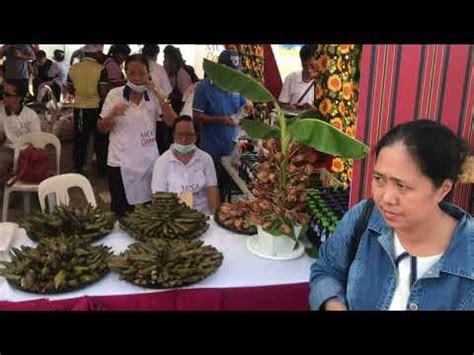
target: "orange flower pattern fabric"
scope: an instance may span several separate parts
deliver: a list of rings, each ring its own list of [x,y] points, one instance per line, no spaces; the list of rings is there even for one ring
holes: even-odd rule
[[[358,96],[359,64],[359,58],[361,51],[361,45],[341,44],[317,45],[317,56],[320,72],[315,81],[315,106],[326,119],[337,128],[352,137],[355,137],[355,119],[357,114]],[[352,160],[340,158],[335,158],[332,163],[331,172],[342,184],[343,188],[349,188],[352,177]]]

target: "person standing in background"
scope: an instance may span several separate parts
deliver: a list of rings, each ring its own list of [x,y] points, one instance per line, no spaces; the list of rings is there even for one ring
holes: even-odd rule
[[[63,59],[65,59],[64,51],[62,50],[56,49],[53,54],[54,61],[50,69],[48,74],[51,79],[50,86],[58,103],[61,99],[61,95],[67,88],[67,77],[69,68],[67,62]]]
[[[185,91],[193,82],[191,76],[185,68],[185,62],[179,49],[170,45],[164,48],[164,61],[163,63],[173,90],[170,96],[170,101],[175,112],[181,112],[183,105],[182,98]]]
[[[286,110],[306,110],[314,108],[314,79],[319,71],[318,61],[316,58],[315,49],[315,45],[304,45],[299,52],[301,62],[302,70],[293,72],[286,77],[279,97],[279,101],[282,108]]]
[[[102,57],[103,45],[86,45],[83,50],[84,56],[82,60],[70,68],[68,78],[68,89],[70,94],[74,95],[74,145],[73,152],[74,168],[76,173],[83,174],[83,169],[86,162],[88,144],[90,135],[94,134],[94,146],[97,158],[97,175],[104,176],[107,172],[103,170],[106,150],[102,147],[106,144],[104,135],[100,134],[97,130],[96,125],[99,115],[100,99],[106,95],[107,87],[107,74],[106,70],[102,65],[98,63],[97,58]]]
[[[160,47],[156,44],[144,44],[141,50],[142,54],[147,57],[149,65],[150,77],[156,88],[161,91],[161,95],[168,98],[172,91],[172,88],[166,71],[163,66],[157,63],[158,56],[160,52]],[[172,143],[172,139],[171,128],[163,121],[162,117],[157,118],[156,134],[156,138],[160,154],[163,154],[169,148]]]
[[[106,59],[104,62],[104,66],[107,72],[108,84],[108,91],[116,87],[123,86],[126,82],[125,77],[123,71],[123,64],[128,55],[130,55],[131,50],[129,46],[125,44],[113,44],[110,48]]]
[[[30,75],[28,62],[36,59],[31,45],[27,44],[14,44],[10,45],[4,45],[0,50],[0,60],[4,57],[6,58],[4,63],[5,71],[5,80],[15,81],[21,89],[21,91],[26,93],[25,97],[31,96],[29,89],[29,79]]]
[[[48,59],[45,51],[39,50],[36,54],[36,59],[32,62],[33,78],[33,94],[36,99],[38,92],[38,87],[43,83],[51,81],[51,79],[48,74],[51,67],[53,63],[50,59]]]

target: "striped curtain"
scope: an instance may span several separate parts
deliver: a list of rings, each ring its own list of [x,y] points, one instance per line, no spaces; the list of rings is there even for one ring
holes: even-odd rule
[[[474,106],[474,69],[473,45],[364,45],[361,60],[360,97],[356,128],[356,137],[369,145],[372,151],[379,139],[389,130],[398,124],[418,118],[425,118],[435,120],[448,126],[469,142],[470,146],[474,149],[474,126],[473,122]],[[372,152],[366,159],[354,163],[350,202],[350,206],[371,195],[371,175],[374,164],[374,157]],[[468,210],[474,197],[472,185],[456,184],[452,198],[454,203]]]

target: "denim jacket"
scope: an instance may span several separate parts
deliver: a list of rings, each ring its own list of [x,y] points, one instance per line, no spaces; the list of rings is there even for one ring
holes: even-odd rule
[[[387,310],[390,306],[396,286],[398,271],[395,265],[393,231],[386,223],[378,208],[374,207],[365,231],[362,235],[357,253],[352,264],[349,266],[349,241],[353,236],[354,228],[367,201],[361,201],[350,210],[342,219],[331,238],[321,245],[319,257],[311,267],[310,286],[311,286],[310,301],[311,309],[318,310],[326,300],[333,298],[343,302],[351,310]],[[413,285],[407,304],[407,310],[474,310],[474,221],[471,215],[451,204],[442,201],[440,206],[444,211],[459,221],[451,242],[439,261],[418,280]]]

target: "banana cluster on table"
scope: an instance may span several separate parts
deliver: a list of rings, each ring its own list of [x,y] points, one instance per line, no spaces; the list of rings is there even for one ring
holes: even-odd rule
[[[169,288],[185,286],[198,282],[212,273],[222,264],[223,256],[215,247],[204,245],[202,240],[185,240],[147,239],[143,241],[139,241],[130,245],[126,251],[118,256],[114,256],[109,264],[111,269],[119,273],[120,278],[136,285],[153,288]]]
[[[0,262],[4,267],[0,269],[0,275],[5,277],[15,287],[28,292],[45,294],[52,293],[59,293],[81,288],[103,277],[109,270],[108,263],[113,255],[110,248],[106,246],[91,246],[86,244],[80,236],[62,237],[48,238],[40,241],[36,248],[25,246],[11,250],[11,261],[4,261]]]
[[[27,232],[28,237],[35,241],[39,241],[45,238],[57,237],[62,235],[66,236],[79,236],[89,242],[97,240],[107,235],[112,231],[116,218],[114,213],[104,211],[89,204],[86,209],[79,209],[64,205],[60,205],[56,206],[52,213],[35,213],[25,219],[21,225]]]
[[[134,211],[129,213],[124,217],[120,221],[121,228],[137,239],[141,240],[149,238],[181,239],[190,239],[197,238],[208,230],[209,226],[207,222],[209,218],[205,215],[187,206],[180,200],[176,194],[165,192],[153,193],[153,203],[134,207]]]

